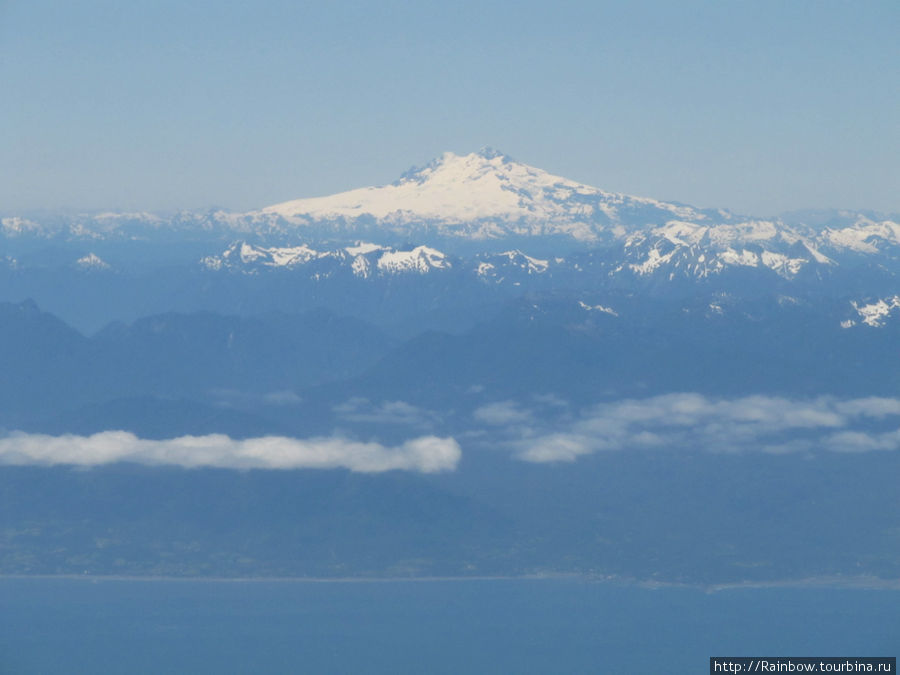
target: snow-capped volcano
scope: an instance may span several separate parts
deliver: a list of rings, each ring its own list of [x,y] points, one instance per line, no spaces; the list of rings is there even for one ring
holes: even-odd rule
[[[508,235],[565,234],[585,241],[596,240],[600,232],[610,227],[643,225],[673,220],[710,221],[707,213],[690,207],[603,191],[515,161],[506,155],[490,149],[461,156],[448,152],[424,167],[411,170],[390,185],[357,189],[325,197],[294,200],[264,208],[261,213],[301,222],[339,220],[347,222],[367,217],[393,226],[429,223],[444,234],[480,238],[496,238]],[[721,220],[729,219],[729,213],[717,212]]]
[[[264,248],[266,264],[281,268],[309,262],[312,249],[334,252],[361,240],[403,252],[421,246],[451,254],[500,253],[516,248],[549,260],[576,251],[596,251],[611,263],[612,274],[705,278],[731,268],[766,267],[785,278],[848,261],[854,265],[877,265],[894,271],[900,263],[900,223],[896,217],[867,212],[815,215],[815,223],[738,217],[726,210],[708,209],[605,191],[516,161],[498,151],[487,149],[464,155],[447,152],[424,167],[411,169],[390,185],[361,188],[329,196],[289,201],[249,212],[207,211],[163,216],[146,213],[108,213],[62,217],[48,223],[7,216],[0,223],[0,239],[27,249],[29,239],[152,241],[178,244],[185,239],[211,242],[219,253],[222,242],[241,240]],[[432,267],[425,255],[420,265]],[[237,254],[225,258],[233,266]]]

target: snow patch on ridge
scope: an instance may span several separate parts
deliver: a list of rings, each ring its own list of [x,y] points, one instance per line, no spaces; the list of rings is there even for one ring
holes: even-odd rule
[[[719,258],[725,263],[729,265],[755,267],[759,265],[759,258],[755,252],[745,249],[738,251],[732,248],[731,247],[719,254]]]
[[[95,271],[112,269],[110,265],[104,261],[98,256],[91,252],[76,261],[76,265],[83,270],[95,270]]]
[[[801,258],[791,258],[783,254],[767,251],[763,251],[760,256],[763,265],[786,277],[794,276],[799,273],[803,266],[808,263],[808,260]]]
[[[675,249],[665,254],[661,254],[657,248],[653,248],[649,250],[647,257],[643,262],[629,265],[632,270],[638,274],[643,275],[650,274],[661,266],[670,261],[675,252]]]
[[[409,251],[390,251],[383,253],[376,263],[379,270],[392,272],[415,271],[421,273],[427,273],[431,268],[442,269],[451,267],[451,263],[442,252],[425,246],[419,246]]]
[[[581,308],[589,312],[593,311],[597,311],[611,315],[617,317],[619,316],[617,312],[612,308],[601,305],[589,305],[584,302],[579,300],[578,303]]]
[[[549,260],[540,259],[529,256],[518,250],[509,250],[501,253],[497,255],[498,258],[505,257],[508,263],[515,265],[525,270],[530,274],[541,274],[547,271],[549,267]]]
[[[251,275],[264,268],[285,269],[299,268],[315,263],[311,277],[318,279],[326,277],[349,262],[349,269],[355,277],[369,278],[375,270],[383,274],[404,273],[408,272],[425,273],[433,269],[449,269],[452,265],[448,257],[440,251],[426,246],[419,246],[407,251],[400,251],[383,246],[365,243],[330,251],[318,251],[304,244],[290,247],[265,247],[238,241],[220,255],[204,257],[199,263],[209,270],[235,269]],[[330,266],[323,268],[319,261]]]
[[[8,217],[0,219],[0,228],[5,236],[14,236],[26,234],[38,234],[43,232],[43,227],[33,221],[19,217]]]
[[[824,240],[830,245],[860,253],[874,254],[879,252],[879,242],[885,242],[891,245],[900,245],[900,224],[890,221],[875,222],[865,218],[859,218],[853,226],[839,229],[826,229],[822,234]]]
[[[350,255],[355,256],[363,255],[377,251],[384,250],[386,248],[377,244],[363,242],[357,242],[356,245],[344,248]]]
[[[851,303],[853,307],[859,315],[862,322],[871,327],[880,327],[884,325],[886,319],[892,314],[894,309],[900,307],[900,294],[889,298],[881,299],[873,303],[862,305],[855,301]]]

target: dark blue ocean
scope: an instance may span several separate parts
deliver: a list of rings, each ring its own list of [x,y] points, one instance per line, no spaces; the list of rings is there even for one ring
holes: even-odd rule
[[[803,588],[730,589],[711,593],[689,588],[647,588],[561,579],[354,582],[97,580],[86,579],[0,578],[0,673],[462,673],[707,673],[710,655],[891,656],[900,653],[900,591]]]

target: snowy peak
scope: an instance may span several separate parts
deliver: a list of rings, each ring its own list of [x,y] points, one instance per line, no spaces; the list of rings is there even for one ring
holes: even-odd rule
[[[551,260],[573,250],[603,249],[623,253],[620,268],[642,276],[668,274],[704,277],[730,267],[766,267],[788,279],[821,265],[868,264],[870,259],[896,267],[900,261],[900,225],[896,217],[867,212],[846,212],[813,218],[814,225],[792,217],[790,221],[743,218],[724,210],[700,209],[675,203],[609,192],[532,167],[490,147],[464,155],[447,152],[423,167],[410,169],[389,185],[356,189],[329,196],[293,200],[241,214],[217,210],[162,216],[142,212],[63,216],[45,223],[14,216],[0,218],[0,239],[20,245],[32,238],[173,242],[184,236],[219,243],[241,239],[282,249],[244,252],[276,268],[308,263],[322,252],[308,247],[290,248],[294,241],[304,241],[332,256],[336,247],[362,240],[384,248],[401,242],[425,245],[456,254],[497,253],[522,246]],[[347,249],[344,255],[367,255]],[[534,273],[541,272],[532,263],[527,266]]]
[[[405,213],[419,218],[464,221],[496,217],[509,218],[520,217],[533,211],[536,198],[544,187],[568,181],[513,161],[505,155],[491,150],[463,155],[447,152],[424,167],[409,170],[398,181],[386,186],[362,188],[326,197],[294,200],[263,209],[263,213],[276,213],[286,216],[305,216],[313,218],[354,218],[366,215],[379,219],[402,218]]]
[[[15,236],[31,234],[42,234],[44,229],[41,225],[25,218],[17,217],[8,217],[0,219],[0,233],[6,236]]]
[[[839,249],[843,249],[861,253],[877,253],[886,247],[900,246],[900,224],[889,221],[876,222],[866,218],[859,218],[853,225],[839,229],[829,228],[823,231],[823,239],[829,245]]]
[[[77,268],[86,271],[103,271],[111,269],[111,266],[94,253],[90,252],[76,261]]]
[[[353,276],[367,278],[375,274],[386,276],[412,273],[425,274],[433,270],[445,270],[453,267],[451,260],[442,252],[426,246],[418,246],[406,251],[365,242],[358,242],[354,245],[327,251],[315,250],[304,244],[290,247],[267,247],[240,241],[234,243],[220,255],[203,258],[200,264],[208,270],[230,270],[253,274],[263,270],[281,269],[286,270],[301,268],[309,271],[311,278],[318,279],[326,278],[347,269]]]
[[[567,235],[583,241],[595,241],[609,226],[624,225],[631,226],[667,222],[673,219],[704,221],[709,219],[708,214],[689,207],[609,192],[558,176],[514,160],[501,152],[486,148],[478,152],[462,155],[448,152],[422,168],[411,169],[390,185],[357,189],[326,197],[293,200],[265,208],[261,213],[281,217],[301,225],[317,221],[354,221],[361,218],[374,219],[387,228],[428,224],[440,234],[492,240],[510,235]]]
[[[451,152],[446,152],[423,167],[413,167],[407,171],[396,181],[392,185],[399,185],[408,181],[413,181],[421,184],[430,179],[443,180],[453,180],[461,178],[465,181],[481,177],[487,174],[496,172],[505,166],[510,167],[514,165],[525,166],[517,163],[510,156],[486,146],[477,152],[461,156]]]
[[[452,266],[446,255],[439,251],[425,246],[419,246],[409,251],[386,251],[378,258],[377,266],[380,271],[394,273],[411,272],[426,273],[432,269],[446,269]]]
[[[820,252],[807,233],[795,231],[780,223],[769,221],[750,221],[721,225],[702,225],[688,222],[670,221],[666,225],[630,235],[624,241],[623,266],[640,276],[662,273],[671,277],[692,277],[701,278],[720,273],[728,268],[741,268],[766,267],[787,279],[794,278],[810,265],[833,265],[834,261]]]

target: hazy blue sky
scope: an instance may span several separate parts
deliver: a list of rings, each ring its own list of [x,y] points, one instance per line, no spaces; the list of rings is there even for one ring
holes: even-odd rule
[[[900,211],[900,1],[690,2],[369,2],[79,1],[0,1],[0,213],[59,207],[89,209],[253,208],[284,200],[392,181],[410,165],[424,163],[447,149],[463,154],[488,144],[534,166],[607,189],[765,215],[788,209],[832,206]]]

